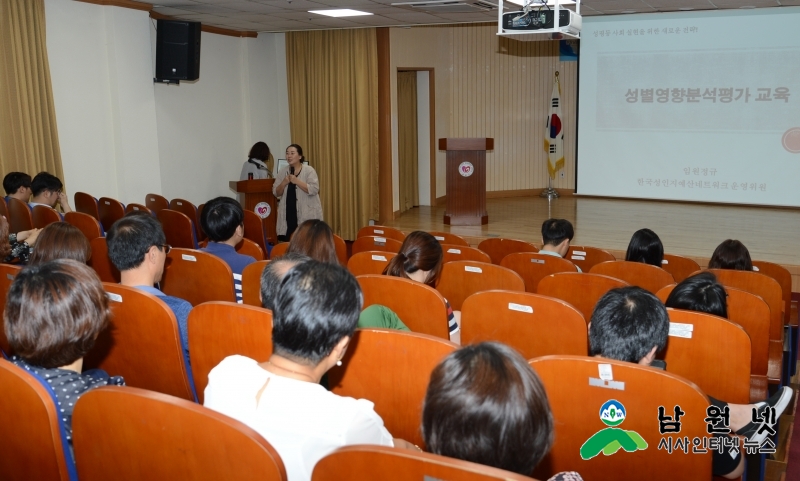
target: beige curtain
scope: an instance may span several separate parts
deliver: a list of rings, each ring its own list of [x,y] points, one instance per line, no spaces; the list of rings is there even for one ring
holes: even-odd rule
[[[44,0],[0,0],[0,164],[3,174],[12,171],[23,171],[33,176],[40,171],[47,171],[63,180],[63,174],[46,46]]]
[[[415,71],[399,71],[397,80],[398,100],[398,143],[400,211],[403,212],[419,205],[418,164],[417,84]]]
[[[375,29],[290,32],[286,34],[287,72],[292,141],[302,146],[306,158],[316,170],[320,179],[320,194],[325,220],[334,231],[346,239],[355,239],[358,229],[368,224],[369,218],[378,219],[378,161],[377,44]]]

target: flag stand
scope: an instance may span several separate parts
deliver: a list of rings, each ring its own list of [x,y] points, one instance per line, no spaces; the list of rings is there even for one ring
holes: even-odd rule
[[[548,177],[548,187],[545,189],[540,193],[540,197],[549,199],[558,198],[559,196],[558,192],[552,187],[552,179]]]

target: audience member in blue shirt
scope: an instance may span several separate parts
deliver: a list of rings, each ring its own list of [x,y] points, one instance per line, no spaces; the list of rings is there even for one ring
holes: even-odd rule
[[[31,189],[31,176],[22,172],[10,172],[3,178],[3,186],[6,193],[6,201],[12,197],[24,202],[28,203],[32,192]]]
[[[189,361],[187,319],[192,305],[185,300],[166,295],[153,286],[161,280],[167,253],[171,247],[166,244],[165,234],[159,221],[147,213],[134,211],[113,224],[112,228],[107,232],[108,255],[111,261],[120,272],[122,285],[133,287],[156,296],[170,307],[176,317],[190,381],[192,378]]]
[[[240,204],[236,200],[226,197],[218,197],[206,203],[201,214],[200,223],[209,240],[207,247],[201,250],[217,256],[227,263],[232,270],[237,302],[242,303],[242,272],[247,265],[256,261],[253,257],[240,254],[236,252],[235,247],[244,237],[244,228],[243,224],[244,214]]]

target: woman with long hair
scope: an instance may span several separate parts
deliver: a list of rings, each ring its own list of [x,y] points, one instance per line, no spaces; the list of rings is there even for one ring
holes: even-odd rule
[[[664,255],[664,250],[662,242],[655,232],[649,229],[645,228],[637,231],[633,234],[628,246],[625,259],[626,261],[637,262],[653,265],[661,268]]]
[[[726,269],[752,271],[753,269],[752,261],[748,250],[740,240],[727,239],[718,246],[713,253],[708,265],[708,269]]]
[[[442,270],[443,260],[443,251],[441,245],[432,234],[422,231],[414,231],[406,237],[397,255],[393,257],[383,272],[384,275],[406,278],[435,288]],[[447,310],[450,340],[460,344],[460,311],[454,311],[445,298]]]
[[[36,265],[58,259],[71,259],[86,264],[91,256],[91,249],[90,244],[85,235],[76,227],[65,222],[54,222],[42,229],[35,247],[29,261],[29,265]]]
[[[328,224],[321,220],[317,219],[310,219],[302,223],[297,229],[292,237],[286,253],[294,253],[303,254],[317,261],[335,264],[340,264],[337,257],[333,232]]]

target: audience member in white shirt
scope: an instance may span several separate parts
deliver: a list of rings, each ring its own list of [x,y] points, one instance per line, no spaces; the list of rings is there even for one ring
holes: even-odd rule
[[[277,451],[281,457],[290,481],[310,480],[314,466],[323,457],[339,447],[356,444],[371,444],[416,449],[409,443],[392,437],[369,401],[339,396],[328,391],[318,383],[323,375],[334,366],[340,364],[357,324],[363,300],[360,288],[354,277],[344,267],[313,261],[298,263],[288,271],[274,301],[272,338],[274,353],[267,362],[261,362],[241,356],[229,356],[210,372],[208,385],[205,391],[205,406],[241,421],[260,433]]]

